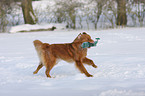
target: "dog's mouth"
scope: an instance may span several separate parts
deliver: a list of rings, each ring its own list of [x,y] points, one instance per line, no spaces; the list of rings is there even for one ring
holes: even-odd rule
[[[94,40],[90,39],[92,40],[87,41],[90,43],[94,43]]]
[[[88,42],[90,43],[94,43],[94,41],[90,41],[92,42]]]

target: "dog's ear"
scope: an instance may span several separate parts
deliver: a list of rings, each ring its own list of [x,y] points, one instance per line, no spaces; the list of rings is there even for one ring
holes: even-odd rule
[[[82,35],[81,32],[75,39],[73,42],[78,42],[80,39]]]
[[[80,33],[78,36],[80,36],[82,34]]]
[[[78,38],[79,40],[82,34],[81,33],[78,35]]]

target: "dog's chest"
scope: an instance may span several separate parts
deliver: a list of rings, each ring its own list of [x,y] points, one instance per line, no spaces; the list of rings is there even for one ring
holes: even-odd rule
[[[78,50],[78,52],[81,58],[82,57],[86,57],[87,55],[87,48],[80,48],[82,49]]]

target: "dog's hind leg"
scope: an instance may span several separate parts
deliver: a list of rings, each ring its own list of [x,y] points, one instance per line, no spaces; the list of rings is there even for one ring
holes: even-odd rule
[[[49,55],[46,51],[42,56],[43,56],[42,59],[43,62],[46,68],[45,75],[46,73],[46,76],[51,78],[50,73],[51,69],[53,68],[56,63],[56,59],[53,55],[49,53]]]
[[[46,69],[45,73],[47,77],[51,78],[50,73],[50,72],[52,68],[53,67],[50,67],[46,68]]]
[[[37,68],[33,73],[33,74],[37,74],[38,72],[43,66],[42,62],[40,62]]]
[[[48,62],[46,64],[46,69],[45,73],[47,77],[51,78],[50,73],[51,69],[53,68],[56,63],[56,60],[52,60],[54,61]]]
[[[81,61],[75,61],[76,63],[76,65],[82,73],[83,73],[88,77],[93,77],[93,75],[89,74],[83,65]]]
[[[93,60],[89,59],[86,57],[82,60],[83,63],[93,66],[95,68],[96,68],[98,67],[94,64]]]

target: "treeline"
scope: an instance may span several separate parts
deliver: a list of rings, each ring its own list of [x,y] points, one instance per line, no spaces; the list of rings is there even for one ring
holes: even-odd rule
[[[12,26],[23,24],[29,24],[50,23],[61,23],[66,24],[66,28],[79,29],[97,29],[114,28],[120,26],[129,26],[133,27],[138,26],[145,26],[144,22],[145,16],[145,0],[54,0],[52,4],[52,0],[48,0],[48,4],[44,4],[47,6],[44,9],[44,5],[40,5],[36,7],[32,6],[32,0],[0,0],[0,32],[6,32]],[[33,0],[36,1],[40,1],[38,0]]]

